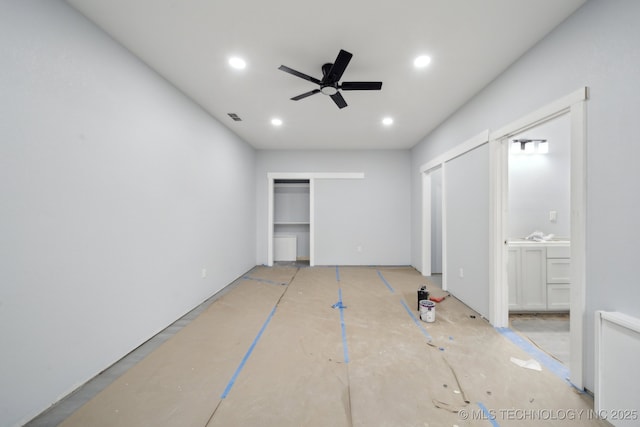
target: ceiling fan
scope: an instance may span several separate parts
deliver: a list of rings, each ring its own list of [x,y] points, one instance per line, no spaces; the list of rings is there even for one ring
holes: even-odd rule
[[[382,82],[339,82],[343,74],[353,55],[346,51],[341,49],[334,63],[327,63],[322,66],[323,79],[318,79],[305,74],[282,65],[278,68],[281,70],[319,85],[321,87],[291,98],[291,100],[296,101],[318,93],[322,93],[331,97],[337,106],[341,109],[347,106],[346,102],[339,91],[340,90],[348,91],[351,90],[380,90],[382,86]]]

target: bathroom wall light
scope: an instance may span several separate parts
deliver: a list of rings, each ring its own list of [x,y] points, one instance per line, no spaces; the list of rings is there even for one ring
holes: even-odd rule
[[[547,154],[549,151],[549,145],[548,141],[544,140],[537,142],[537,152],[540,154]]]
[[[510,147],[510,154],[545,154],[549,152],[549,145],[547,140],[543,139],[528,139],[525,138],[521,139],[516,139],[512,140]]]

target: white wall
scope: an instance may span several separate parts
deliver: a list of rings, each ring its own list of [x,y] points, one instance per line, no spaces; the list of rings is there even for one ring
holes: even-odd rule
[[[20,425],[75,389],[253,266],[255,259],[255,151],[238,138],[67,5],[55,0],[23,0],[0,2],[0,258],[0,426]],[[208,268],[207,278],[201,278],[201,268]]]
[[[637,22],[640,11],[640,2],[633,0],[591,0],[446,121],[412,150],[412,210],[412,264],[419,267],[421,256],[420,190],[419,166],[484,129],[495,130],[536,109],[585,86],[590,87],[590,99],[587,103],[587,234],[585,339],[584,343],[586,387],[593,390],[594,311],[599,309],[620,311],[636,317],[640,316],[640,289],[637,271],[637,243],[640,239],[640,228],[637,223],[640,213],[640,170],[637,166],[640,150],[637,127],[640,104],[640,81],[637,77],[640,66],[640,27]]]
[[[537,230],[560,237],[568,238],[570,234],[570,124],[569,115],[565,114],[510,138],[510,140],[523,138],[536,139],[546,139],[549,146],[549,152],[545,154],[510,154],[508,182],[509,186],[508,201],[509,205],[508,220],[508,234],[509,238],[524,237]],[[550,211],[555,211],[558,217],[554,222],[550,220]]]
[[[409,194],[410,180],[409,173],[410,159],[408,150],[388,151],[258,151],[256,162],[257,208],[257,264],[267,263],[268,189],[267,172],[364,172],[366,178],[351,180],[315,180],[315,265],[408,265],[410,261],[410,207]],[[359,245],[363,251],[358,252]]]

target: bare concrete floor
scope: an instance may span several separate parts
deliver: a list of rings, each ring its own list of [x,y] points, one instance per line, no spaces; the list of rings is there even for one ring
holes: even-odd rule
[[[523,335],[535,345],[549,354],[564,364],[568,364],[570,359],[570,322],[568,313],[522,313],[518,314],[510,314],[510,322],[511,328]]]
[[[207,307],[194,319],[58,423],[43,414],[32,425],[91,426],[468,426],[535,426],[540,425],[585,426],[610,425],[591,416],[592,399],[569,386],[566,381],[545,369],[540,372],[516,366],[509,357],[527,360],[530,356],[489,325],[482,317],[450,295],[436,306],[436,322],[427,324],[418,319],[416,291],[425,282],[434,296],[449,295],[408,267],[311,267],[285,266],[257,267]]]

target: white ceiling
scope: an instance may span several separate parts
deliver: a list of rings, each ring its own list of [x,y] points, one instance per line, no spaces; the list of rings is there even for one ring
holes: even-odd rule
[[[328,0],[317,2],[298,0],[66,0],[72,5],[229,128],[257,149],[405,149],[413,146],[586,1],[584,0],[403,0],[396,2],[373,0]],[[321,79],[321,65],[334,60],[341,48],[354,55],[341,81],[383,81],[382,91],[346,91],[342,94],[349,106],[340,110],[329,97],[320,93],[296,102],[288,99],[316,88],[315,84],[278,70],[280,64]],[[412,60],[419,54],[431,55],[433,61],[426,69],[414,69]],[[247,62],[247,68],[239,72],[228,65],[230,56],[242,56]],[[394,118],[394,124],[386,128],[380,123],[385,115]],[[283,125],[275,128],[270,122],[273,117],[282,118]],[[236,113],[244,120],[236,123],[226,113]]]

